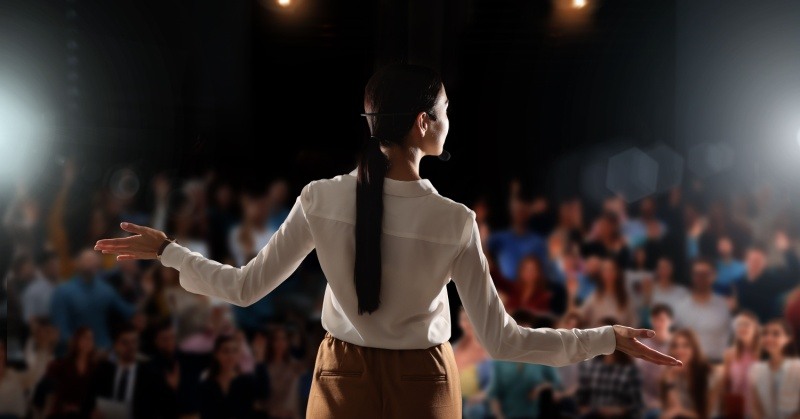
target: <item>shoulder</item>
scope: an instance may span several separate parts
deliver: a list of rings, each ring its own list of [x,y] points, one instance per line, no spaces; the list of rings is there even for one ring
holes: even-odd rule
[[[304,185],[300,193],[299,199],[305,212],[310,211],[316,203],[323,202],[339,201],[346,197],[349,201],[354,196],[355,190],[356,178],[348,174],[343,174],[329,178],[325,178],[313,180]]]

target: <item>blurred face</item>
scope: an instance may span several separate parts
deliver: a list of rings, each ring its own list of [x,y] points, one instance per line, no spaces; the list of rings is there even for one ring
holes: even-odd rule
[[[135,332],[128,332],[119,336],[115,342],[114,347],[116,354],[120,361],[127,363],[133,362],[135,360],[139,342],[138,334]]]
[[[226,184],[223,184],[218,187],[215,194],[215,200],[217,205],[222,208],[225,208],[231,205],[233,200],[233,192],[230,186]]]
[[[270,201],[276,205],[280,205],[284,203],[287,199],[289,192],[288,184],[284,181],[280,180],[282,181],[277,181],[271,184],[270,189],[268,194]]]
[[[530,259],[524,259],[521,264],[520,269],[520,276],[519,280],[524,284],[532,284],[537,283],[539,278],[540,274],[537,263]]]
[[[752,343],[754,340],[758,331],[758,324],[754,320],[749,317],[740,315],[736,317],[734,324],[736,340],[743,343],[748,344]]]
[[[662,258],[657,262],[656,271],[656,276],[660,279],[671,279],[673,274],[673,267],[671,262],[667,259]]]
[[[756,249],[752,249],[747,252],[746,261],[745,261],[748,274],[752,277],[759,276],[764,270],[766,266],[766,258],[763,252]]]
[[[433,112],[436,117],[436,121],[426,116],[423,117],[427,124],[427,128],[421,140],[420,149],[427,155],[439,155],[442,153],[444,144],[449,130],[449,121],[447,113],[449,102],[444,85],[442,85],[433,108]]]
[[[785,346],[789,343],[790,338],[779,324],[768,324],[764,327],[761,339],[762,347],[772,356],[776,356],[782,353]]]
[[[694,290],[700,292],[706,292],[711,290],[715,277],[713,269],[707,263],[695,263],[692,269],[692,281]]]
[[[171,354],[175,352],[176,344],[176,336],[175,331],[172,327],[167,329],[164,329],[159,332],[156,338],[155,345],[160,352],[166,354]]]
[[[463,331],[465,335],[472,335],[473,333],[472,325],[465,311],[460,309],[459,318],[459,325]]]
[[[694,352],[689,340],[682,335],[676,335],[673,339],[670,345],[670,355],[675,358],[683,362],[684,366],[689,364],[692,360],[694,356]]]
[[[717,249],[720,256],[724,258],[732,257],[733,252],[733,244],[731,240],[727,237],[721,237],[718,241]]]
[[[651,317],[651,323],[657,335],[663,336],[667,334],[672,324],[672,319],[666,312],[662,311]]]
[[[95,251],[91,249],[83,250],[78,257],[77,266],[78,273],[83,277],[87,279],[94,278],[101,268],[101,260],[99,254]]]
[[[244,196],[242,199],[242,206],[245,219],[255,223],[261,223],[265,222],[269,214],[269,201],[267,195],[262,195],[260,196]]]
[[[616,283],[618,271],[616,265],[613,261],[609,260],[603,260],[601,264],[601,279],[606,289],[611,289],[616,286]]]
[[[241,354],[239,342],[235,340],[231,340],[221,345],[219,349],[215,352],[215,357],[222,370],[229,370],[227,371],[235,370],[239,363]]]

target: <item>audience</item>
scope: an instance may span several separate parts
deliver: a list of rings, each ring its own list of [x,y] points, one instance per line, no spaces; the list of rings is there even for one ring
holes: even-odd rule
[[[660,395],[660,381],[667,368],[663,366],[657,365],[641,359],[637,359],[636,362],[640,370],[642,381],[642,394],[646,412],[646,417],[657,417],[663,408]],[[669,353],[669,345],[672,338],[672,326],[674,314],[670,306],[663,304],[657,304],[652,307],[649,314],[651,327],[656,333],[655,337],[641,341],[646,345],[660,352],[665,353]]]
[[[800,360],[797,352],[795,340],[791,329],[785,320],[779,319],[774,319],[767,322],[764,327],[761,342],[763,350],[762,360],[751,366],[750,373],[750,386],[753,399],[751,414],[755,418],[795,418],[800,417]]]
[[[775,243],[776,249],[783,254],[785,261],[785,267],[767,267],[765,249],[758,246],[753,246],[748,249],[746,259],[746,273],[743,279],[739,280],[734,287],[734,293],[738,303],[738,307],[750,310],[756,313],[761,321],[765,321],[782,316],[783,301],[790,290],[800,284],[800,262],[795,253],[790,247],[789,237],[783,232],[777,232]]]
[[[529,205],[517,194],[512,195],[509,202],[509,209],[511,221],[510,229],[492,232],[488,240],[488,249],[494,256],[501,274],[506,278],[513,281],[516,277],[520,262],[526,255],[532,254],[545,261],[547,257],[547,248],[544,239],[539,235],[529,230],[529,222],[531,214]]]
[[[562,388],[556,368],[544,365],[506,361],[494,361],[492,374],[487,393],[490,402],[492,413],[499,419],[526,418],[535,418],[540,417],[540,398],[545,390],[549,389],[552,400],[552,390]],[[520,326],[534,327],[535,319],[533,314],[525,310],[517,310],[512,316]]]
[[[757,316],[750,311],[744,310],[738,313],[733,322],[734,331],[733,344],[725,350],[723,358],[721,387],[718,391],[721,396],[720,402],[723,409],[721,413],[728,417],[743,417],[746,413],[751,411],[751,395],[749,389],[748,373],[751,367],[758,359],[760,350],[760,326]]]
[[[616,259],[612,258],[606,258],[602,260],[599,280],[596,288],[582,304],[582,317],[586,320],[589,327],[601,326],[604,318],[611,317],[616,319],[623,324],[633,327],[638,326],[638,319],[630,296],[624,281],[624,277]]]
[[[678,303],[674,309],[676,326],[682,328],[691,328],[696,332],[705,354],[711,362],[720,362],[729,340],[731,317],[729,306],[725,299],[713,292],[713,284],[715,280],[715,265],[707,258],[697,258],[691,267],[692,285],[690,297]]]
[[[508,303],[505,309],[512,311],[519,309],[525,309],[537,314],[559,313],[563,312],[566,298],[564,289],[557,284],[550,281],[546,274],[541,260],[531,254],[521,260],[516,279],[510,286],[511,290],[508,294]]]
[[[77,273],[73,278],[58,285],[53,293],[51,310],[53,323],[58,327],[62,342],[71,337],[80,326],[87,326],[91,328],[93,339],[99,350],[106,350],[111,347],[108,319],[112,312],[116,312],[129,320],[136,312],[135,307],[123,299],[100,275],[100,267],[101,261],[97,252],[91,249],[82,249],[76,259],[76,267]]]
[[[763,204],[763,187],[751,193],[705,189],[695,181],[631,204],[616,196],[597,203],[575,196],[553,201],[545,194],[531,195],[518,179],[507,197],[508,224],[492,214],[493,195],[480,195],[474,206],[492,278],[507,310],[533,327],[581,328],[602,325],[608,316],[626,325],[655,328],[657,336],[641,342],[661,351],[672,351],[685,360],[684,368],[663,368],[616,354],[556,369],[492,361],[478,341],[463,310],[454,324],[454,351],[460,372],[464,417],[677,417],[789,417],[797,412],[792,400],[794,358],[783,353],[800,330],[800,271],[796,254],[798,223],[786,215],[793,209],[791,202]],[[303,418],[311,383],[315,351],[324,333],[314,334],[326,280],[313,254],[276,292],[246,309],[183,290],[177,272],[154,261],[116,261],[114,256],[88,250],[95,239],[125,235],[117,226],[121,220],[145,223],[177,237],[184,246],[227,264],[243,265],[260,250],[285,219],[289,199],[301,184],[279,179],[259,185],[243,185],[212,171],[185,179],[161,171],[135,197],[121,197],[106,186],[95,189],[77,174],[80,167],[68,159],[58,180],[41,186],[20,184],[12,200],[0,203],[4,233],[12,243],[0,303],[6,362],[0,371],[0,417],[97,417],[115,410],[127,417],[169,418],[216,417],[221,408],[238,417]],[[672,325],[695,332],[672,333]],[[770,321],[762,334],[759,322]],[[119,381],[126,370],[130,381]]]
[[[641,375],[632,358],[623,352],[616,351],[611,354],[598,356],[588,361],[581,363],[579,369],[579,384],[576,396],[577,403],[581,417],[586,418],[637,418],[641,416],[643,411],[642,386]],[[615,324],[620,323],[614,318],[605,318],[601,320],[601,325]]]
[[[689,292],[684,285],[675,283],[674,278],[674,266],[670,258],[666,257],[660,257],[657,263],[653,283],[646,293],[646,298],[651,306],[663,304],[673,308],[677,307],[681,302],[689,299]]]
[[[265,415],[266,406],[264,402],[268,393],[266,376],[263,366],[258,369],[259,374],[243,374],[239,369],[239,364],[241,353],[238,340],[234,336],[222,335],[215,340],[213,351],[213,360],[200,386],[200,418],[205,419],[212,419],[225,417],[244,418],[248,419]]]
[[[665,419],[680,418],[694,418],[703,419],[711,417],[712,407],[712,401],[711,366],[706,359],[702,351],[697,335],[689,329],[681,329],[674,332],[669,347],[669,354],[682,362],[683,366],[676,368],[667,368],[664,373],[661,382],[662,413],[661,417]]]
[[[465,310],[462,306],[459,310],[459,325],[462,331],[462,335],[452,346],[456,362],[458,368],[462,398],[462,413],[464,418],[471,419],[484,419],[488,414],[487,389],[492,376],[493,366],[491,358],[476,336]]]
[[[89,416],[93,412],[94,396],[92,392],[93,380],[98,360],[95,350],[94,334],[91,328],[86,326],[79,326],[71,336],[68,351],[64,357],[54,360],[49,366],[41,384],[45,388],[41,389],[45,396],[43,414],[44,418],[80,418]]]

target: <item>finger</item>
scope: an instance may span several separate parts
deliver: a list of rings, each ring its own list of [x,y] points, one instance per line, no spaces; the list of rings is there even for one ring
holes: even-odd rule
[[[132,241],[132,238],[137,236],[130,236],[130,237],[110,239],[101,239],[96,242],[95,248],[102,247],[110,247],[128,244]]]
[[[131,223],[127,222],[122,222],[121,221],[120,226],[123,230],[133,233],[140,234],[145,234],[146,232],[146,227]]]
[[[662,353],[646,346],[642,344],[637,350],[645,356],[654,360],[654,362],[659,363],[663,365],[683,365],[680,361],[668,355]]]
[[[656,334],[654,330],[648,329],[634,329],[634,333],[637,335],[634,337],[645,338],[651,338],[655,336]]]
[[[127,252],[120,254],[115,258],[118,260],[145,259],[155,259],[155,253],[147,252]]]

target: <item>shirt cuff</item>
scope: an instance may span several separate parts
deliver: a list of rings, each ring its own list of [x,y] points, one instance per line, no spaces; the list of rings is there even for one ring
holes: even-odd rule
[[[179,270],[186,254],[190,253],[189,249],[180,245],[173,241],[165,247],[160,258],[162,265]]]
[[[608,355],[612,353],[616,350],[616,334],[612,326],[609,325],[586,330],[589,331],[589,349],[591,352],[591,357],[602,355]]]

